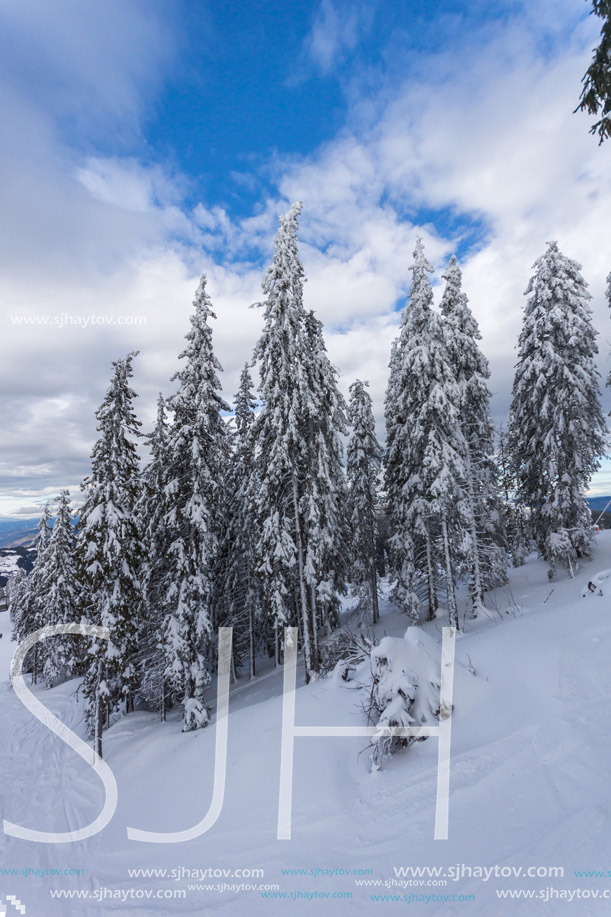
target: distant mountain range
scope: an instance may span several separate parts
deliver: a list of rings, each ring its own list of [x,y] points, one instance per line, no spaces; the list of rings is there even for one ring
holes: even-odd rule
[[[0,519],[0,548],[9,547],[28,546],[33,544],[35,540],[37,532],[37,521],[30,519],[21,520],[8,518]]]
[[[0,549],[5,548],[30,547],[34,544],[37,533],[37,520],[27,519],[22,520],[4,517],[0,519]],[[588,498],[588,504],[593,512],[602,512],[611,500],[611,496],[597,496]],[[607,511],[611,516],[611,505]]]
[[[611,496],[598,496],[594,497],[588,498],[588,503],[591,509],[595,511],[602,512],[607,506],[611,500]],[[608,510],[611,512],[611,505]]]

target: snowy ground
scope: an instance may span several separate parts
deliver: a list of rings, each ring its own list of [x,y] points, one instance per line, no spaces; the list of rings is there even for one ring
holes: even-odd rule
[[[281,717],[281,674],[273,671],[232,691],[225,801],[219,819],[207,834],[185,844],[148,844],[127,840],[126,827],[169,832],[190,827],[205,814],[211,799],[215,727],[182,736],[176,718],[160,725],[151,714],[137,713],[120,721],[107,735],[104,752],[119,785],[119,804],[112,823],[93,839],[66,845],[35,844],[0,834],[0,900],[17,895],[30,915],[138,915],[278,913],[286,907],[297,914],[421,913],[426,914],[603,914],[611,906],[611,878],[577,878],[575,870],[604,870],[611,866],[611,611],[603,580],[611,567],[611,531],[598,534],[593,559],[574,579],[548,583],[544,565],[532,557],[525,567],[512,572],[510,587],[496,591],[490,620],[471,624],[457,642],[452,749],[449,841],[433,841],[438,740],[431,738],[395,756],[382,772],[370,774],[365,740],[350,738],[300,738],[296,739],[292,841],[276,840]],[[4,819],[39,830],[64,831],[90,822],[101,809],[102,788],[92,770],[23,709],[6,680],[12,651],[6,614],[0,614],[0,671],[6,674],[0,688],[0,803]],[[327,679],[297,691],[297,724],[363,724],[358,692]],[[439,867],[442,872],[458,865],[523,869],[520,877],[445,877],[446,885],[406,886],[394,869],[409,866]],[[75,695],[77,681],[50,691],[35,689],[43,701],[82,735],[82,708]],[[501,890],[549,890],[582,897],[522,900],[498,898]],[[378,633],[401,636],[408,622],[387,606]],[[227,869],[227,875],[195,879],[170,877],[171,869]],[[261,889],[236,891],[238,885],[275,886],[291,898],[263,898]],[[49,890],[77,890],[105,897],[53,900]],[[526,877],[527,868],[563,867],[565,877]],[[345,870],[347,874],[287,875],[282,869]],[[130,877],[128,869],[167,869],[166,877]],[[60,869],[62,876],[8,874],[27,869]],[[410,896],[475,896],[475,900],[408,900]],[[185,889],[183,899],[134,897],[145,892],[166,894]],[[264,869],[259,878],[234,876],[238,869]],[[373,901],[371,895],[406,895],[403,901]],[[305,896],[351,892],[350,900]],[[363,881],[388,880],[385,886],[356,885]],[[582,595],[591,579],[598,591]],[[73,869],[85,871],[79,876],[62,874]]]

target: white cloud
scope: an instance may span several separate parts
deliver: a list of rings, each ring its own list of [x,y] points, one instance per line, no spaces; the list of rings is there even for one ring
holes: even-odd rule
[[[334,0],[321,0],[311,31],[305,42],[306,52],[317,68],[323,74],[328,74],[333,70],[345,52],[354,51],[362,36],[368,32],[372,25],[376,3],[372,0],[354,0],[349,4],[339,3]]]
[[[351,115],[341,135],[305,159],[274,159],[271,168],[278,189],[248,218],[233,221],[227,210],[204,201],[191,212],[182,204],[183,178],[133,157],[78,156],[54,126],[63,101],[59,91],[49,111],[23,87],[0,85],[0,140],[6,160],[0,179],[0,299],[4,316],[2,363],[3,473],[0,482],[0,510],[40,500],[61,486],[74,486],[87,471],[88,455],[95,432],[94,411],[104,394],[112,360],[134,348],[141,350],[134,367],[139,413],[147,425],[152,422],[157,391],[169,392],[189,319],[198,273],[205,269],[217,317],[212,336],[223,367],[223,394],[230,399],[261,328],[261,310],[247,308],[261,298],[262,261],[269,259],[278,216],[293,200],[302,199],[301,250],[307,276],[305,301],[325,322],[329,355],[341,372],[344,393],[355,377],[369,380],[381,436],[390,343],[400,323],[396,307],[408,293],[413,242],[421,234],[438,274],[461,236],[434,227],[435,211],[466,213],[480,220],[487,234],[464,260],[465,287],[484,334],[484,348],[492,363],[496,418],[502,418],[508,405],[524,292],[534,260],[555,237],[566,254],[581,261],[592,291],[596,325],[601,331],[601,366],[607,362],[608,312],[603,297],[604,280],[611,267],[607,238],[611,196],[610,154],[587,133],[587,119],[572,114],[593,41],[592,23],[576,24],[571,38],[543,57],[536,40],[537,18],[487,28],[485,45],[470,37],[469,53],[431,58],[430,76],[385,86],[363,108],[355,98]],[[155,18],[141,40],[142,61],[128,64],[122,38],[103,63],[74,48],[65,51],[74,84],[84,74],[76,106],[92,80],[112,65],[114,86],[96,102],[108,120],[113,92],[123,99],[119,113],[136,131],[144,86],[150,85],[160,56]],[[145,327],[57,328],[10,325],[9,314],[145,315]],[[331,41],[312,52],[323,69],[357,39],[354,31],[329,31]],[[24,32],[37,5],[12,10]],[[571,21],[572,7],[554,5],[556,20]],[[323,3],[320,16],[339,16],[338,8]],[[140,5],[126,4],[129,15],[142,16]],[[595,489],[608,489],[609,469]]]
[[[57,124],[60,119],[68,130],[78,130],[99,138],[111,126],[116,129],[119,125],[130,140],[137,135],[144,102],[161,83],[176,52],[175,32],[163,22],[163,5],[147,0],[63,0],[54,4],[43,0],[5,0],[0,7],[0,29],[4,37],[0,66],[0,80],[11,85],[19,96],[39,107],[39,88],[44,84],[44,109]]]

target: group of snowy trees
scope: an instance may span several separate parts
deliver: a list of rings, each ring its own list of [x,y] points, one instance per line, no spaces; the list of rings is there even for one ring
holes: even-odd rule
[[[466,575],[474,615],[483,603],[485,590],[505,582],[506,568],[502,512],[494,453],[494,432],[489,410],[488,365],[478,346],[480,333],[461,286],[461,272],[454,256],[443,276],[446,281],[439,314],[432,309],[433,295],[429,277],[432,270],[419,239],[415,250],[409,301],[403,312],[399,336],[393,345],[385,407],[387,437],[385,482],[391,526],[391,564],[396,581],[395,600],[416,622],[424,603],[429,620],[436,616],[442,589],[451,624],[458,627],[458,607],[455,588],[457,576]]]
[[[596,351],[585,286],[576,264],[562,257],[554,243],[537,265],[525,314],[510,423],[499,476],[490,411],[489,371],[454,256],[447,267],[440,312],[434,311],[429,265],[420,240],[416,245],[409,298],[392,351],[385,407],[387,438],[382,482],[382,456],[366,381],[354,381],[346,405],[325,348],[321,323],[303,304],[304,271],[299,259],[297,236],[299,203],[280,220],[273,260],[264,278],[264,327],[251,362],[242,371],[232,417],[222,396],[210,322],[215,316],[203,276],[198,287],[175,393],[159,400],[155,429],[147,436],[149,459],[141,471],[137,454],[141,433],[131,383],[134,352],[114,363],[111,384],[97,413],[98,433],[77,526],[72,525],[68,493],[62,490],[52,530],[47,512],[41,522],[34,570],[10,583],[10,608],[18,641],[44,624],[77,621],[107,627],[111,640],[57,636],[36,645],[28,663],[34,681],[42,674],[48,684],[82,674],[87,720],[101,755],[103,731],[117,711],[129,712],[137,701],[161,713],[182,706],[184,731],[207,724],[206,691],[215,668],[218,626],[233,627],[233,671],[254,674],[259,652],[282,658],[283,626],[297,626],[308,680],[320,669],[321,641],[339,622],[339,603],[348,583],[374,624],[378,618],[378,518],[383,510],[390,519],[389,558],[397,603],[417,622],[424,612],[430,620],[444,604],[450,623],[459,626],[458,581],[467,581],[470,610],[477,615],[489,589],[505,581],[508,546],[516,558],[533,538],[553,569],[587,554],[590,525],[583,491],[604,447],[604,429],[593,357]],[[249,367],[257,363],[261,379],[256,396]],[[343,437],[349,439],[344,465]]]

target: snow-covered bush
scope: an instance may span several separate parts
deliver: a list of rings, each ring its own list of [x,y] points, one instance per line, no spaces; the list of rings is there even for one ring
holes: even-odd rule
[[[320,672],[323,677],[332,673],[341,678],[343,682],[352,681],[353,676],[369,658],[373,645],[373,635],[360,629],[356,633],[346,630],[341,630],[336,633],[333,638],[321,645],[321,653]]]
[[[384,637],[379,644],[372,649],[369,662],[371,671],[368,710],[370,719],[379,727],[404,727],[431,724],[437,721],[439,711],[441,650],[436,641],[419,627],[409,626],[403,638]],[[380,731],[380,735],[373,738],[371,758],[373,767],[378,769],[383,760],[399,748],[404,747],[416,741],[415,737],[394,736],[385,731]]]

